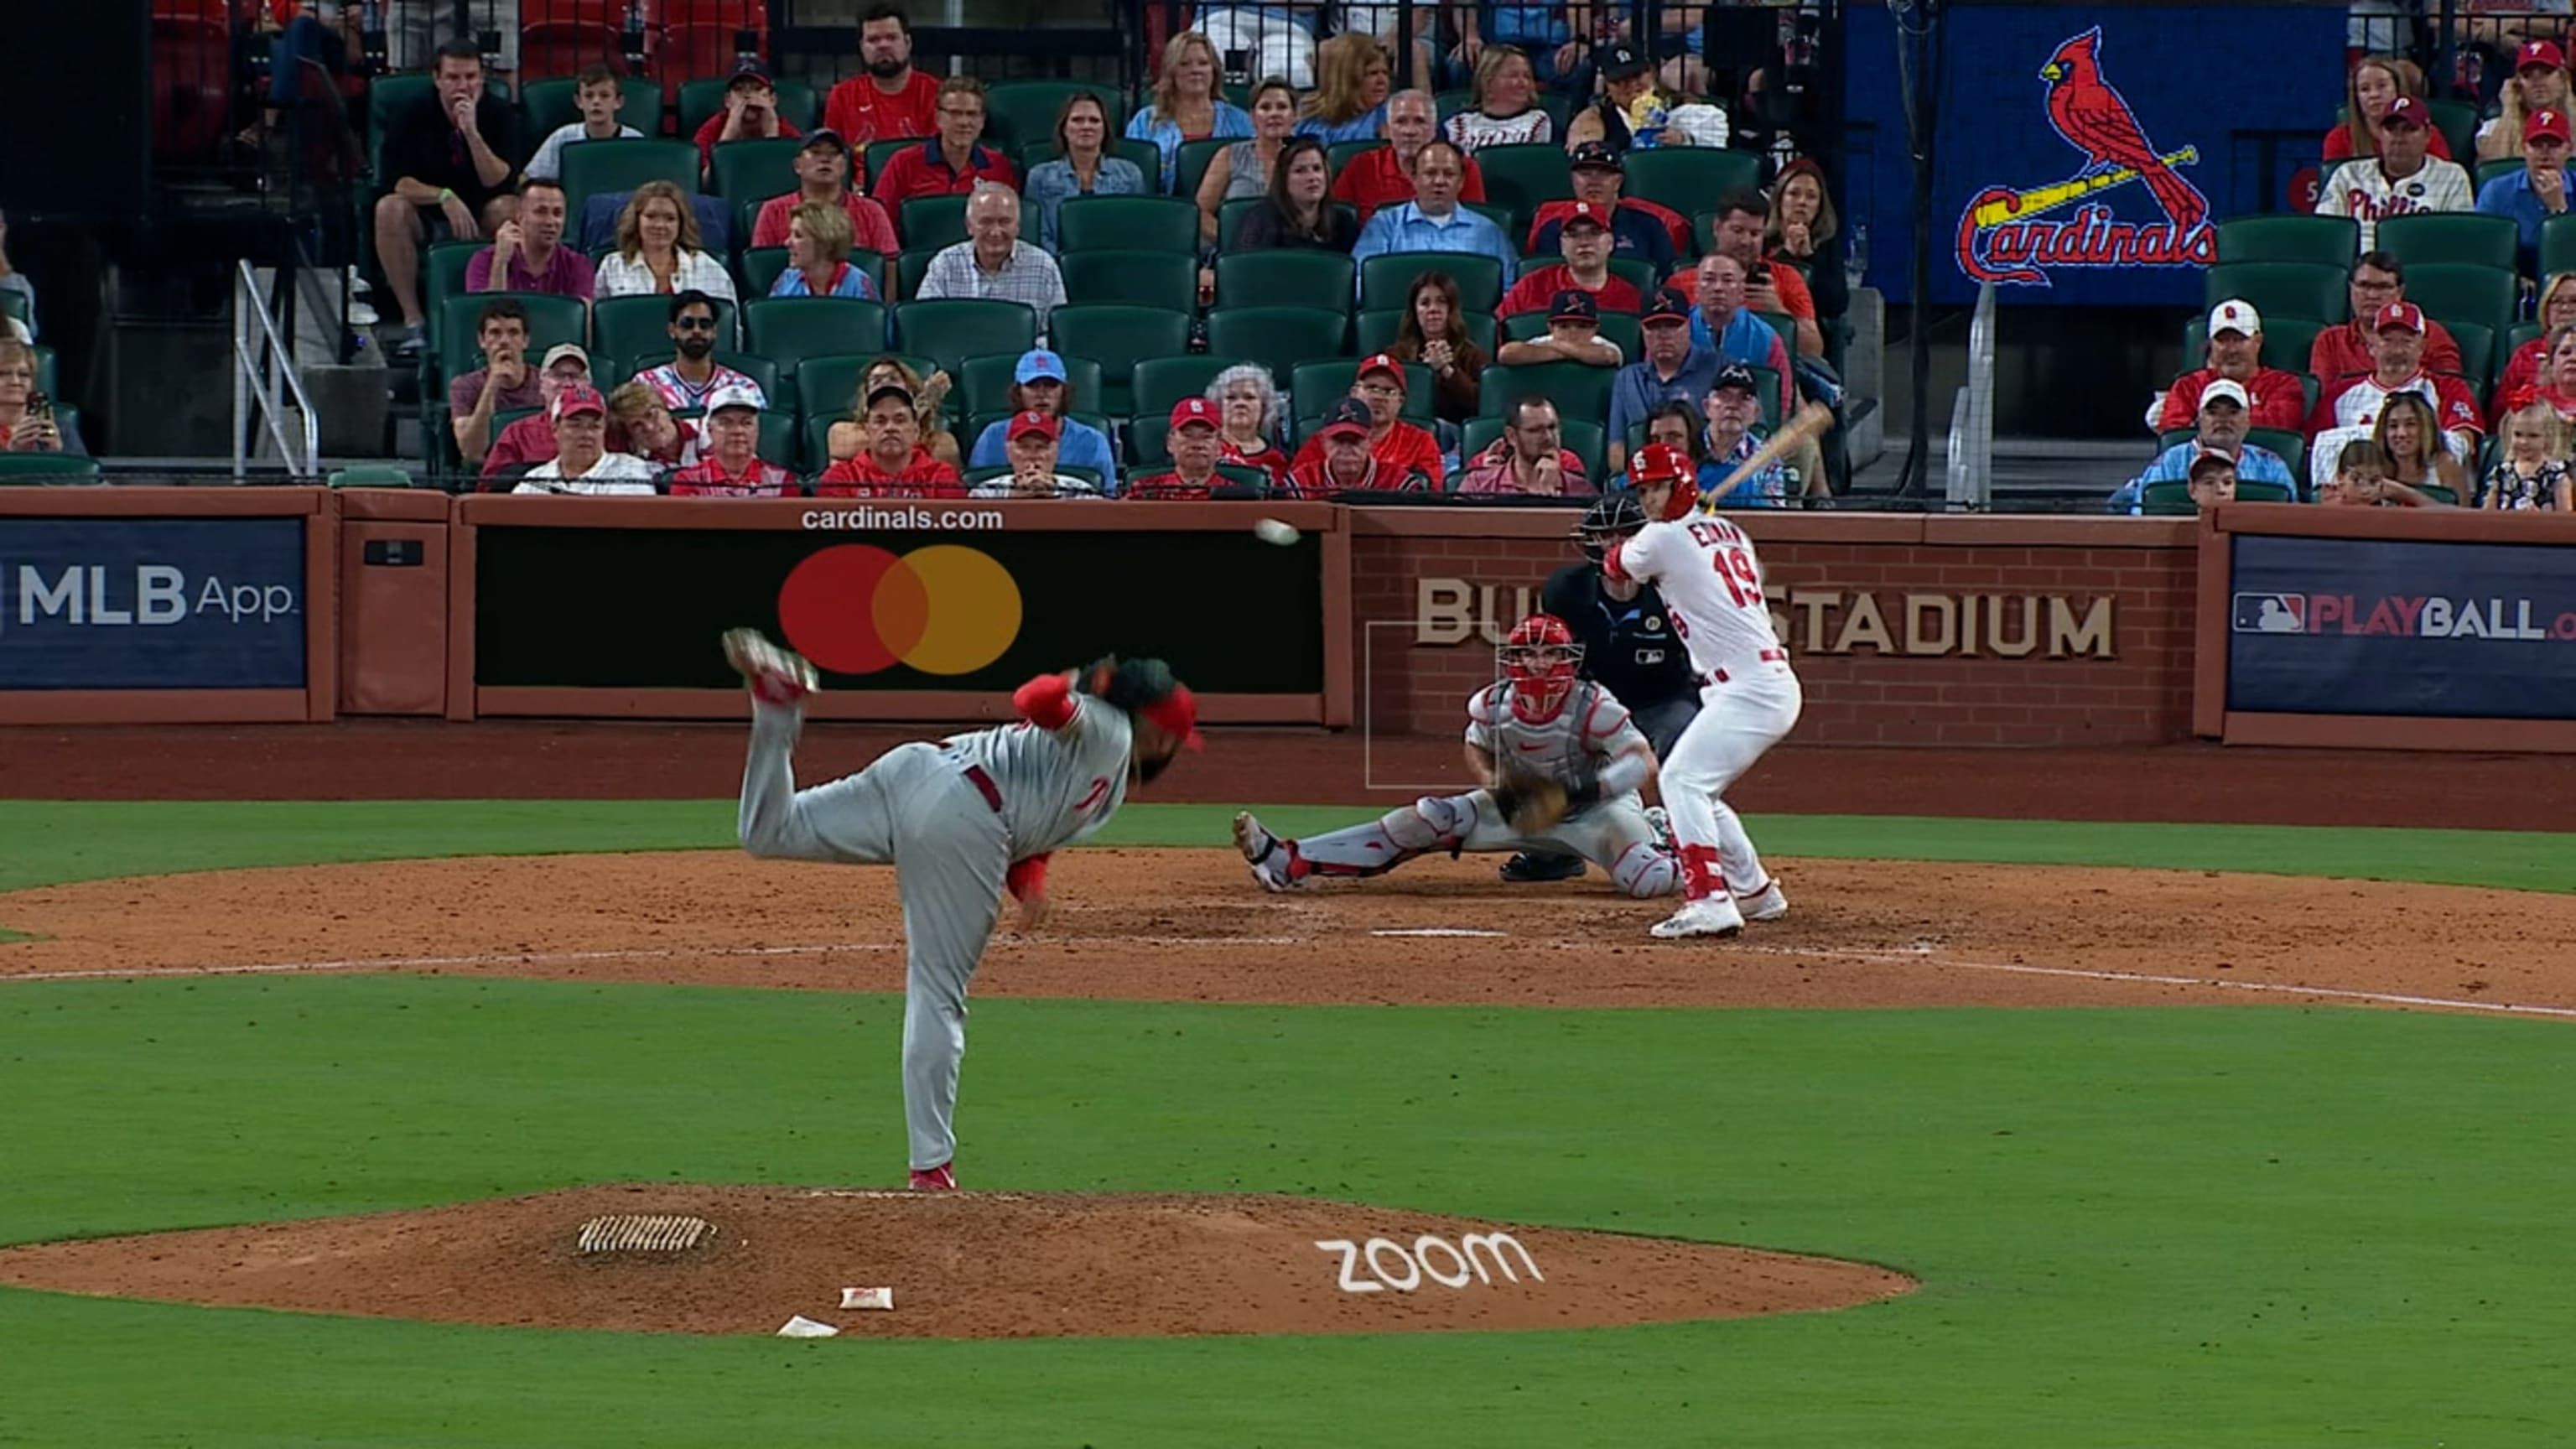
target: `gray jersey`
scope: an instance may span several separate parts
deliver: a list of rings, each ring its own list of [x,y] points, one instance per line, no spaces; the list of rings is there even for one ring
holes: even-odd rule
[[[1623,705],[1599,684],[1579,680],[1557,711],[1546,719],[1531,722],[1514,709],[1510,681],[1498,681],[1472,696],[1467,707],[1469,722],[1464,739],[1492,754],[1498,766],[1514,761],[1523,769],[1572,785],[1596,769],[1598,763],[1625,750],[1650,748]]]
[[[980,766],[997,788],[1013,861],[1029,858],[1091,836],[1121,806],[1127,784],[1132,743],[1131,723],[1126,713],[1092,696],[1075,693],[1076,715],[1064,729],[1052,732],[1026,722],[949,737],[940,747],[961,763]]]

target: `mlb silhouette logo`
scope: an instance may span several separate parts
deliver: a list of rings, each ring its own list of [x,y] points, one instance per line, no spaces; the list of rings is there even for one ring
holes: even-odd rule
[[[2247,592],[2233,595],[2233,631],[2238,632],[2271,633],[2301,633],[2306,631],[2306,601],[2303,595]]]

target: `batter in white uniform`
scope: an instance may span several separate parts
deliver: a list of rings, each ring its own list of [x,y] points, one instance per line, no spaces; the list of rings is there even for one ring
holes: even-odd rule
[[[1751,540],[1728,518],[1696,513],[1695,469],[1684,455],[1667,445],[1648,445],[1631,460],[1630,479],[1649,521],[1645,528],[1606,551],[1603,572],[1612,579],[1651,583],[1657,588],[1700,676],[1702,708],[1663,759],[1661,792],[1682,862],[1684,903],[1674,915],[1650,928],[1655,937],[1734,936],[1749,919],[1768,922],[1786,915],[1788,905],[1776,882],[1765,873],[1752,842],[1722,793],[1795,725],[1802,708],[1802,688],[1775,633]]]
[[[1535,614],[1515,627],[1501,649],[1506,678],[1470,697],[1465,745],[1470,770],[1494,782],[1502,759],[1568,786],[1570,810],[1556,825],[1538,836],[1524,836],[1506,819],[1491,789],[1423,799],[1374,821],[1303,839],[1276,838],[1248,813],[1235,817],[1235,841],[1265,890],[1297,889],[1313,877],[1374,877],[1428,852],[1500,853],[1536,848],[1576,854],[1605,868],[1623,893],[1643,899],[1671,894],[1681,881],[1678,860],[1651,821],[1637,791],[1655,775],[1653,749],[1618,700],[1597,684],[1577,678],[1581,649],[1562,620]]]
[[[1020,929],[1032,929],[1046,912],[1045,873],[1051,851],[1094,834],[1122,804],[1130,782],[1152,781],[1184,747],[1198,748],[1194,699],[1159,660],[1102,661],[1079,673],[1039,676],[1014,694],[1019,723],[895,747],[857,774],[801,791],[794,784],[791,753],[816,676],[810,665],[751,630],[736,630],[723,639],[728,659],[745,677],[753,696],[753,724],[739,815],[740,842],[753,856],[895,866],[908,954],[902,1069],[912,1188],[954,1190],[954,1111],[965,1041],[966,993],[1007,893],[1018,901]]]

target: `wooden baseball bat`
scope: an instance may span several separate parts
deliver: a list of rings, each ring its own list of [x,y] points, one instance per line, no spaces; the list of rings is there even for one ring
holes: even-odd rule
[[[1738,484],[1781,457],[1804,441],[1822,434],[1834,421],[1832,410],[1816,402],[1807,402],[1754,454],[1735,467],[1714,492],[1715,496],[1724,497]]]

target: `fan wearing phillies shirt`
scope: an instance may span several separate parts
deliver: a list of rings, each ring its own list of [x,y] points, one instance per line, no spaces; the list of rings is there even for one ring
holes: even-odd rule
[[[1416,472],[1429,479],[1440,479],[1447,473],[1441,446],[1428,430],[1400,418],[1410,383],[1403,364],[1389,354],[1379,352],[1363,361],[1356,372],[1350,400],[1361,404],[1370,423],[1368,450],[1386,469],[1386,487],[1408,486],[1396,481]],[[1325,443],[1320,432],[1301,449],[1292,467],[1292,478],[1298,469],[1324,461]]]
[[[796,479],[789,470],[758,458],[757,452],[764,401],[756,387],[731,385],[710,394],[704,418],[705,446],[699,461],[671,476],[669,491],[673,496],[778,497],[796,489]]]
[[[2319,215],[2352,217],[2359,222],[2361,251],[2375,248],[2377,222],[2390,217],[2429,212],[2466,212],[2474,210],[2475,198],[2468,172],[2455,162],[2427,157],[2430,112],[2426,102],[2414,96],[2401,96],[2391,103],[2380,123],[2380,154],[2346,162],[2323,181],[2314,210]]]
[[[2210,382],[2223,378],[2240,384],[2250,401],[2249,426],[2290,431],[2302,430],[2306,416],[2305,385],[2297,375],[2261,365],[2262,321],[2255,307],[2240,299],[2230,299],[2213,308],[2208,317],[2204,367],[2180,375],[2158,399],[2149,416],[2150,431],[2162,433],[2195,428],[2203,390]]]
[[[1632,460],[1629,479],[1648,521],[1644,528],[1605,550],[1602,575],[1611,582],[1652,584],[1659,592],[1700,680],[1700,708],[1663,760],[1660,790],[1682,863],[1684,904],[1650,931],[1658,939],[1735,936],[1749,920],[1770,921],[1784,917],[1789,906],[1777,883],[1765,873],[1754,844],[1721,794],[1794,726],[1804,705],[1801,686],[1773,627],[1751,539],[1730,519],[1696,513],[1698,491],[1691,459],[1667,444],[1648,444]]]
[[[1634,314],[1642,310],[1644,300],[1634,285],[1608,269],[1613,243],[1604,221],[1605,212],[1578,201],[1566,215],[1557,236],[1564,261],[1523,273],[1503,299],[1495,314],[1500,319],[1552,306],[1558,293],[1572,288],[1592,294],[1598,310]]]
[[[2477,458],[2484,429],[2478,405],[2466,382],[2456,377],[2428,373],[2422,368],[2424,319],[2415,304],[2400,302],[2379,309],[2371,342],[2374,371],[2331,386],[2323,393],[2308,427],[2313,435],[2310,451],[2312,481],[2321,482],[2332,474],[2332,463],[2345,442],[2370,436],[2388,396],[2404,391],[2421,396],[2432,408],[2456,457]]]
[[[1418,469],[1407,469],[1389,463],[1372,451],[1370,444],[1371,415],[1369,405],[1348,396],[1335,404],[1310,442],[1308,452],[1290,471],[1284,490],[1288,497],[1324,498],[1344,491],[1428,491],[1433,479]]]
[[[1128,497],[1159,500],[1205,500],[1228,488],[1241,490],[1244,497],[1259,492],[1217,470],[1224,450],[1220,430],[1222,419],[1220,407],[1203,396],[1181,399],[1170,412],[1167,442],[1173,466],[1167,470],[1134,478],[1127,492]]]

